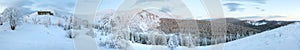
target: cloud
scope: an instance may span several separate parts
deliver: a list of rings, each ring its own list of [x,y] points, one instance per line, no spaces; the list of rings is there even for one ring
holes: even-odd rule
[[[27,6],[33,5],[33,2],[29,0],[8,0],[4,1],[0,1],[0,7],[3,7],[1,8],[0,9],[1,9],[1,13],[0,11],[1,14],[3,10],[4,12],[5,8],[11,7],[12,9],[12,7],[17,9],[21,11],[22,11],[23,16],[25,14],[33,13],[31,12],[33,11],[29,8],[24,7]]]
[[[259,7],[256,7],[256,9],[261,11],[265,11],[266,10]]]
[[[266,4],[267,0],[224,0],[227,1],[234,1],[245,2],[249,2],[262,4]]]
[[[76,0],[34,0],[34,5],[33,3],[32,7],[43,9],[50,9],[62,11],[73,11],[75,4]]]
[[[253,5],[253,4],[248,4],[251,3],[257,3],[255,4],[254,5],[258,5],[256,4],[261,5],[263,5],[267,3],[267,0],[223,0],[228,3],[223,4],[225,7],[226,5],[230,12],[231,11],[232,12],[237,11],[241,11],[245,9],[249,8],[252,6],[249,7],[249,5]],[[258,10],[261,11],[265,11],[265,9],[263,9],[258,6],[259,7],[255,7],[257,11]],[[242,5],[244,8],[241,8]]]
[[[29,0],[7,0],[3,1],[4,0],[0,1],[0,5],[2,6],[9,7],[21,7],[31,5],[33,4],[33,2]]]
[[[228,10],[229,8],[229,11],[233,12],[236,11],[240,11],[244,9],[245,8],[242,8],[238,7],[242,5],[243,4],[233,3],[226,3],[222,5],[227,6]]]
[[[160,10],[162,12],[166,12],[164,13],[168,12],[172,12],[171,11],[170,9],[166,7],[162,7]]]
[[[16,7],[25,8],[29,8],[33,10],[48,9],[62,11],[67,11],[65,12],[73,11],[75,4],[76,0],[4,0],[6,1],[2,0],[0,2],[0,6],[3,7]]]
[[[288,17],[286,16],[274,15],[272,16],[251,16],[241,17],[238,19],[268,19],[277,18]]]
[[[164,0],[139,0],[135,3],[137,4],[147,2],[160,1],[166,1]]]

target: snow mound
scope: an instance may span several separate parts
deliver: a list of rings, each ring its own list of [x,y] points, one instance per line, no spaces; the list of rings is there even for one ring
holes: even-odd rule
[[[9,25],[7,24],[0,26],[0,40],[0,50],[74,50],[73,45],[73,40],[70,39],[65,37],[66,33],[62,28],[57,26],[53,26],[45,27],[44,25],[30,24],[23,24],[16,27],[16,30],[13,30],[13,31],[9,29]],[[3,28],[5,29],[2,29]]]

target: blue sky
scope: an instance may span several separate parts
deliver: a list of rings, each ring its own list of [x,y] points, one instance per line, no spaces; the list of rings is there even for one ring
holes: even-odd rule
[[[299,5],[300,5],[300,0],[221,0],[225,14],[226,17],[232,17],[251,16],[267,16],[278,15],[282,16],[295,17],[300,16],[300,15],[298,15],[300,12],[300,6],[296,6]],[[0,11],[1,13],[4,9],[5,8],[11,6],[24,7],[31,8],[32,10],[51,9],[56,9],[56,10],[72,12],[73,9],[74,11],[74,6],[76,2],[76,0],[63,0],[65,1],[59,0],[0,0]],[[194,16],[198,17],[202,16],[206,16],[206,13],[202,5],[200,0],[182,0],[191,11],[193,15]],[[117,9],[122,2],[126,0],[103,0],[99,6],[99,8],[98,6],[99,11],[107,9]]]

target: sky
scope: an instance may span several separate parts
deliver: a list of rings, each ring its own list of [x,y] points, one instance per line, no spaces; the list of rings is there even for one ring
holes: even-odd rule
[[[300,15],[297,13],[300,13],[300,6],[295,6],[298,5],[300,4],[300,3],[297,2],[300,2],[300,0],[264,0],[266,1],[260,0],[255,0],[251,1],[243,1],[237,2],[243,5],[239,5],[240,8],[241,6],[243,10],[237,11],[231,12],[233,11],[227,11],[225,10],[226,13],[224,14],[227,16],[256,16],[254,15],[259,16],[278,16],[276,15],[282,16],[295,17],[299,17]],[[233,1],[223,1],[223,3],[226,2],[235,2]],[[224,7],[222,8],[227,8],[225,7]],[[236,1],[235,3],[237,3]]]
[[[223,10],[226,17],[236,17],[255,16],[280,16],[295,17],[299,17],[300,15],[298,15],[300,12],[300,6],[296,6],[299,5],[300,5],[300,0],[220,0],[222,5]],[[53,9],[59,11],[73,12],[74,8],[74,7],[76,4],[77,3],[76,0],[33,0],[0,0],[0,12],[2,12],[5,8],[10,7],[22,7],[29,8],[32,10],[36,10]],[[193,15],[193,16],[198,17],[203,17],[207,16],[205,10],[205,9],[202,5],[201,0],[182,0],[188,8]],[[102,0],[98,7],[98,11],[106,10],[109,9],[116,10],[125,0]]]
[[[296,17],[300,17],[300,15],[297,13],[300,13],[300,6],[296,6],[296,5],[300,5],[300,0],[220,0],[223,7],[224,15],[227,17],[237,17],[254,16],[279,16]],[[201,0],[183,0],[183,1],[190,10],[194,16],[198,17],[207,16],[205,9],[202,5]],[[123,1],[124,0],[104,0],[102,6],[99,7],[100,10],[109,9],[117,9],[119,6]]]

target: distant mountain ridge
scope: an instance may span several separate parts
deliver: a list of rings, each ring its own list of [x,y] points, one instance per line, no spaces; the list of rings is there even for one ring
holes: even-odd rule
[[[241,38],[245,37],[259,33],[269,30],[270,30],[283,26],[293,23],[295,22],[289,21],[275,21],[261,20],[257,21],[245,20],[241,20],[234,18],[222,18],[210,20],[188,20],[176,19],[160,18],[160,26],[156,28],[159,29],[166,33],[167,34],[171,33],[188,34],[180,31],[182,31],[182,29],[189,29],[184,31],[187,32],[199,37],[196,39],[210,38],[208,39],[212,38],[222,39],[226,41],[226,42],[235,40]],[[227,33],[223,33],[225,34],[223,36],[217,35],[213,35],[211,31],[211,22],[214,21],[221,21],[223,20],[227,21],[226,22]],[[198,26],[194,26],[197,27],[199,28],[185,28],[181,26],[180,28],[177,23],[182,21],[195,21]],[[246,23],[249,22],[249,21],[254,23],[257,22],[265,22],[265,24],[259,25],[254,25],[250,23]],[[221,41],[223,40],[217,40],[217,43],[216,43],[213,41],[208,41],[211,42],[207,45],[222,43],[225,43]],[[200,32],[195,32],[195,31],[199,31]],[[203,45],[205,44],[201,44],[199,45]],[[222,37],[225,36],[226,38]],[[190,25],[185,25],[188,26]],[[214,39],[210,39],[212,40]]]

